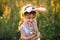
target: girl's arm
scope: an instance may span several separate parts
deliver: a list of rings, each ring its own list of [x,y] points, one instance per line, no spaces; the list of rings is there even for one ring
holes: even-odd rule
[[[36,33],[38,34],[31,40],[36,40],[36,39],[40,38],[40,33]]]
[[[34,25],[34,29],[36,33],[36,35],[33,39],[33,40],[39,38],[40,38],[40,32],[38,31],[37,22],[35,20]]]
[[[38,22],[34,21],[34,30],[36,33],[40,32],[38,30],[37,23]]]
[[[20,30],[22,39],[27,40],[31,39],[37,34],[34,34],[28,37],[26,37],[26,35],[23,29],[21,27]]]

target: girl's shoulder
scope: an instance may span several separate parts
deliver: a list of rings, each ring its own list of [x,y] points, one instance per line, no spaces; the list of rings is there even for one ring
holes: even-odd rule
[[[26,24],[25,26],[25,23],[22,23],[19,27],[19,29],[25,28]]]

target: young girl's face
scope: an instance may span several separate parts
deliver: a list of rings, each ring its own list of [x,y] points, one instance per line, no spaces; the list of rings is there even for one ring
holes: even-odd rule
[[[35,19],[36,15],[30,14],[28,14],[24,16],[26,22],[33,22]]]

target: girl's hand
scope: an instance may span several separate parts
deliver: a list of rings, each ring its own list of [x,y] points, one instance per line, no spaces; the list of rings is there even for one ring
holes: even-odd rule
[[[40,33],[39,31],[33,39],[32,37],[32,40],[36,40],[36,39],[40,38]]]

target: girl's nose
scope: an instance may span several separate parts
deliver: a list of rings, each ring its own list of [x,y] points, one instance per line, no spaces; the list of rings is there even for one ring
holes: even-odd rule
[[[31,23],[33,20],[34,19],[30,19]]]

